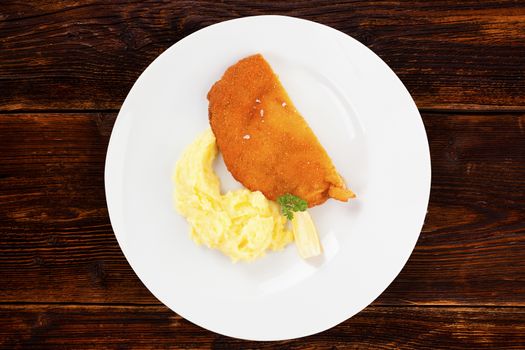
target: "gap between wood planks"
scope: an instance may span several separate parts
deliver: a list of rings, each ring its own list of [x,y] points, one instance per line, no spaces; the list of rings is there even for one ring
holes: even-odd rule
[[[467,115],[474,114],[479,115],[488,114],[486,115],[499,114],[521,114],[525,113],[525,106],[474,106],[470,109],[465,109],[464,106],[454,106],[450,108],[430,108],[426,107],[418,108],[420,113],[446,114]],[[0,110],[0,115],[40,114],[92,114],[99,113],[118,114],[121,109],[20,109],[16,110]]]
[[[40,306],[71,307],[113,307],[117,308],[124,307],[135,307],[139,308],[158,307],[169,308],[161,303],[120,303],[110,302],[106,303],[68,302],[31,302],[17,301],[15,302],[0,302],[0,307],[14,307],[19,306],[23,307]],[[525,309],[525,305],[517,304],[507,305],[503,304],[499,305],[493,304],[489,304],[485,305],[481,304],[477,305],[465,304],[435,304],[429,303],[427,304],[415,304],[411,305],[403,304],[379,304],[381,305],[370,304],[365,308],[375,308],[379,309],[384,308],[404,308],[408,309],[413,308],[429,308],[452,309]]]

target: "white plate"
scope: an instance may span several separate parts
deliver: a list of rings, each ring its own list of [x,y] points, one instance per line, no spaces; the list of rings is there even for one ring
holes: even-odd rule
[[[356,314],[381,294],[402,269],[415,245],[425,217],[430,189],[430,158],[425,130],[416,106],[400,80],[378,56],[354,39],[329,27],[309,21],[284,16],[256,16],[224,22],[203,29],[176,43],[157,58],[138,79],[124,102],[112,133],[106,161],[105,180],[107,201],[112,225],[121,248],[133,269],[148,289],[164,304],[191,322],[218,333],[239,338],[255,340],[281,340],[310,335],[330,328]],[[208,124],[206,95],[212,84],[221,77],[226,68],[245,56],[261,52],[273,67],[299,110],[307,120],[350,187],[357,193],[358,199],[348,203],[330,201],[311,210],[325,250],[324,258],[309,262],[301,260],[293,243],[282,252],[271,253],[252,263],[232,264],[228,258],[203,246],[196,246],[189,236],[187,222],[173,210],[171,176],[174,165],[183,150]],[[218,170],[226,189],[240,187],[219,161]]]

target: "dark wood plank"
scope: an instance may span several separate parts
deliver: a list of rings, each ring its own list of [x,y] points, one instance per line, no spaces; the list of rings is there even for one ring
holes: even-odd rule
[[[53,301],[110,302],[115,300],[147,303],[156,303],[156,299],[145,289],[127,263],[119,248],[111,228],[106,207],[104,189],[104,168],[105,154],[115,116],[100,114],[72,115],[0,115],[0,229],[0,273],[3,281],[0,285],[0,301]]]
[[[326,332],[298,340],[275,342],[252,342],[229,338],[210,332],[190,323],[163,307],[71,306],[16,306],[2,305],[0,311],[0,347],[8,349],[65,349],[76,348],[119,349],[230,349],[234,348],[253,349],[337,349],[342,348],[363,349],[390,349],[394,348],[413,349],[522,349],[525,345],[525,325],[516,321],[525,319],[525,308],[436,308],[414,307],[369,307],[351,319]]]
[[[432,168],[432,188],[427,217],[416,248],[404,270],[381,298],[380,303],[395,304],[399,302],[441,304],[525,305],[525,115],[509,116],[500,115],[466,116],[433,115],[428,113],[423,115],[431,150]]]
[[[281,14],[301,17],[329,25],[355,37],[380,55],[402,79],[421,108],[461,109],[525,109],[525,3],[518,1],[406,1],[402,2],[308,1],[268,1],[248,2],[239,0],[222,2],[208,0],[188,1],[134,1],[123,3],[90,0],[78,2],[54,1],[3,1],[0,5],[0,110],[99,109],[118,109],[135,80],[152,60],[172,44],[191,33],[210,24],[243,16],[266,14]]]
[[[8,302],[157,303],[133,273],[119,249],[111,229],[105,204],[103,181],[104,154],[115,115],[93,114],[41,114],[37,115],[0,115],[0,201],[0,277],[0,301]],[[387,291],[376,301],[376,305],[440,304],[525,306],[525,169],[525,115],[475,115],[423,114],[430,142],[433,170],[433,183],[428,217],[418,244],[407,266]]]

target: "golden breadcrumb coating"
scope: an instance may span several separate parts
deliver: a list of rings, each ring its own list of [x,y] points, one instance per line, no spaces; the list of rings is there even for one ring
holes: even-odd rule
[[[294,106],[278,78],[262,55],[258,54],[243,59],[227,69],[222,78],[214,84],[208,94],[210,123],[226,165],[233,176],[247,188],[253,191],[260,190],[268,199],[275,200],[283,194],[290,193],[307,201],[309,207],[324,203],[330,197],[338,200],[345,201],[356,196],[351,190],[347,189],[343,180],[336,170],[330,158],[307,123]]]

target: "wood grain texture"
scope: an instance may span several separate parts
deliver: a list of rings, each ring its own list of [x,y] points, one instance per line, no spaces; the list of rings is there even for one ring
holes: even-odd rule
[[[525,115],[447,115],[424,113],[423,117],[430,145],[432,166],[432,184],[430,202],[425,223],[415,250],[404,270],[381,298],[380,302],[396,304],[402,299],[408,303],[425,303],[445,305],[457,304],[506,305],[525,305]]]
[[[225,20],[251,15],[280,14],[305,18],[329,25],[354,37],[370,48],[388,63],[404,82],[420,108],[505,110],[525,110],[525,3],[518,1],[406,1],[401,2],[309,1],[270,1],[248,2],[239,0],[222,2],[208,0],[190,1],[143,1],[113,2],[88,0],[84,1],[1,1],[0,6],[0,110],[118,109],[136,78],[154,58],[175,42],[203,27]]]
[[[255,342],[233,339],[210,332],[190,323],[163,307],[71,306],[20,306],[0,305],[0,347],[8,349],[69,349],[73,348],[122,349],[166,349],[170,348],[185,349],[300,349],[391,349],[395,348],[412,349],[522,349],[525,345],[525,324],[516,325],[514,320],[525,319],[525,308],[496,308],[488,310],[474,308],[370,307],[353,318],[326,332],[297,340],[276,342]]]
[[[136,277],[120,251],[111,229],[105,203],[103,183],[103,170],[106,149],[115,114],[76,114],[0,115],[0,135],[4,135],[0,145],[0,275],[5,283],[0,284],[0,300],[4,302],[117,303],[152,304],[157,303]],[[525,115],[463,115],[426,113],[423,117],[429,136],[433,169],[432,190],[428,216],[416,249],[401,274],[375,304],[380,305],[494,305],[525,306],[525,197]]]
[[[121,301],[155,303],[156,301],[143,286],[130,268],[120,250],[112,231],[105,202],[104,185],[104,164],[107,145],[115,117],[102,114],[72,114],[68,115],[0,115],[0,133],[3,137],[0,143],[0,265],[0,274],[5,282],[0,285],[0,300],[7,301],[52,301],[103,302]]]

